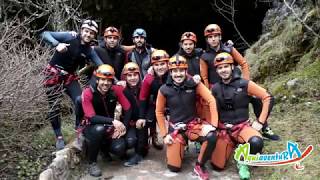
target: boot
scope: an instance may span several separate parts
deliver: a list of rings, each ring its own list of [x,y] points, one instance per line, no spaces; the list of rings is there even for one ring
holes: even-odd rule
[[[102,172],[100,168],[97,164],[98,163],[94,162],[90,164],[89,167],[89,174],[94,177],[98,177],[102,175]]]
[[[156,149],[161,150],[163,149],[163,142],[161,142],[161,141],[158,137],[158,136],[157,132],[156,132],[152,134],[152,144]]]
[[[280,137],[276,134],[273,132],[271,128],[267,126],[268,127],[264,127],[262,130],[262,136],[271,140],[277,141],[280,140]]]
[[[65,147],[65,143],[63,137],[64,136],[58,136],[56,140],[56,148],[57,150],[61,150]]]
[[[137,165],[142,159],[143,159],[141,155],[137,154],[135,154],[135,155],[131,157],[128,161],[124,163],[124,166],[129,167]]]

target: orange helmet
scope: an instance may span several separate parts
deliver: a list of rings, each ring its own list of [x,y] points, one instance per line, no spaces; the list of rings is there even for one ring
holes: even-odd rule
[[[104,37],[113,36],[120,37],[120,33],[118,29],[114,27],[110,26],[111,27],[107,27],[104,32]]]
[[[234,63],[233,58],[229,53],[224,52],[222,53],[217,54],[214,60],[214,66],[217,67],[218,65],[225,64],[232,64]]]
[[[182,34],[180,42],[183,42],[185,40],[189,40],[194,41],[195,44],[197,42],[197,38],[195,33],[191,32],[186,32]]]
[[[166,61],[170,60],[169,59],[169,56],[167,52],[163,50],[156,50],[152,53],[151,58],[151,64],[153,64],[157,62]]]
[[[204,32],[204,36],[206,37],[210,35],[219,34],[221,34],[221,29],[219,25],[215,24],[210,24],[205,28]]]
[[[169,60],[169,69],[174,69],[178,68],[183,69],[187,69],[188,67],[187,61],[184,57],[179,55],[176,55],[172,57]]]
[[[94,75],[98,78],[114,79],[115,73],[113,67],[107,64],[103,64],[101,65],[94,71]]]
[[[124,75],[128,74],[130,72],[139,73],[140,75],[140,70],[138,64],[137,64],[133,62],[128,62],[124,67],[122,73]]]

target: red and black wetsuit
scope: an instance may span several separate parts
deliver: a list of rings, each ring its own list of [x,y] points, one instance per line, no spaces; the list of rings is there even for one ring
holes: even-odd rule
[[[117,101],[121,104],[123,111],[123,122],[126,127],[128,127],[131,118],[132,110],[131,104],[124,94],[124,88],[121,86],[113,85],[106,95],[102,95],[96,88],[97,87],[90,86],[84,89],[82,93],[82,105],[84,113],[84,118],[83,125],[85,125],[84,135],[87,139],[88,146],[89,162],[96,162],[98,153],[101,147],[106,151],[110,151],[114,154],[119,156],[123,156],[125,152],[126,148],[126,143],[124,138],[122,137],[118,139],[110,139],[112,131],[110,133],[110,127],[112,130],[112,122],[114,117],[114,113]]]
[[[139,101],[140,85],[135,86],[137,87],[131,87],[127,86],[124,91],[125,96],[126,96],[130,103],[132,108],[132,111],[131,120],[127,129],[126,138],[127,147],[128,149],[134,147],[135,147],[135,152],[141,156],[145,156],[148,152],[148,133],[147,128],[145,125],[143,128],[139,129],[136,128],[136,122],[139,118]]]
[[[147,119],[147,121],[151,121],[150,125],[152,129],[156,127],[155,106],[158,91],[162,84],[166,82],[168,74],[168,71],[167,73],[160,77],[153,75],[147,74],[144,79],[142,85],[139,97],[140,105],[139,118],[142,119]]]

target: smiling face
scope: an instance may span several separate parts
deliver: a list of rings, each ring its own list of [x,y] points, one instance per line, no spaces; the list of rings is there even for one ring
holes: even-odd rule
[[[182,68],[173,68],[175,69],[171,69],[170,73],[173,81],[175,81],[173,82],[179,85],[184,82],[184,81],[186,78],[186,69]]]
[[[165,61],[162,61],[158,62],[153,63],[153,66],[152,64],[155,73],[159,76],[161,76],[165,74],[168,70],[168,63]]]
[[[220,64],[222,65],[218,65],[216,68],[216,71],[221,78],[224,82],[229,82],[227,81],[231,80],[232,76],[233,65],[231,64]]]
[[[133,87],[137,86],[140,80],[140,78],[139,73],[135,72],[128,72],[126,75],[126,80],[127,84],[131,87]]]
[[[97,84],[97,89],[101,94],[105,94],[109,91],[112,86],[112,79],[106,78],[98,78],[97,82],[96,80]]]

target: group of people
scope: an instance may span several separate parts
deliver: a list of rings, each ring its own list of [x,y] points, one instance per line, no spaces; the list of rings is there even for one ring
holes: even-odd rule
[[[103,34],[103,41],[95,41],[98,34],[98,24],[92,20],[85,20],[82,24],[79,33],[73,32],[52,32],[46,31],[41,34],[43,40],[55,47],[56,51],[43,72],[45,76],[44,84],[49,104],[49,112],[48,116],[56,137],[56,146],[58,150],[64,148],[65,142],[61,131],[60,98],[65,91],[74,104],[76,117],[75,126],[77,132],[83,136],[85,140],[84,144],[89,162],[89,173],[93,176],[101,176],[102,172],[97,163],[97,158],[100,151],[104,157],[111,158],[110,154],[126,159],[124,166],[133,166],[139,163],[148,153],[150,138],[154,147],[160,150],[166,145],[167,166],[170,171],[176,172],[180,171],[185,148],[191,140],[199,143],[201,147],[193,172],[201,179],[209,179],[209,175],[205,165],[208,160],[214,170],[222,170],[236,145],[240,143],[250,143],[250,153],[254,154],[262,151],[263,145],[262,135],[275,141],[280,138],[267,126],[267,120],[273,105],[273,98],[267,91],[250,80],[249,66],[244,58],[233,46],[233,42],[222,43],[222,30],[217,24],[210,24],[203,30],[207,45],[206,49],[196,48],[197,36],[192,32],[183,33],[180,40],[180,47],[177,53],[170,57],[166,51],[152,48],[147,42],[147,32],[141,28],[136,29],[132,35],[133,46],[125,46],[120,44],[121,33],[114,27],[107,27]],[[95,65],[94,72],[89,74],[90,79],[88,84],[82,89],[79,82],[78,70],[84,67],[89,63]],[[248,166],[238,164],[240,179],[246,179],[251,178]],[[249,123],[249,103],[252,103],[256,119],[253,123]],[[126,157],[127,150],[134,147],[134,153],[130,158]],[[157,130],[157,124],[160,132],[160,140]]]

